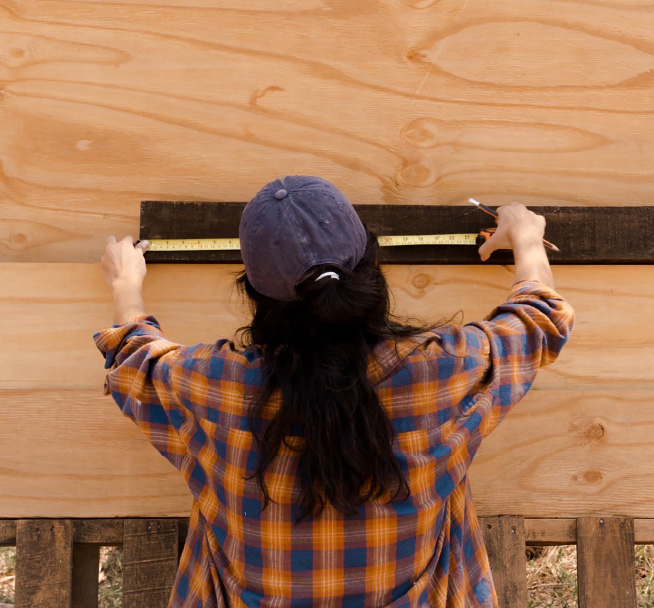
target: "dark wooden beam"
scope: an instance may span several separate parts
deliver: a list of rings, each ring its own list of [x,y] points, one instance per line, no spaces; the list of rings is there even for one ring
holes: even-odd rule
[[[524,518],[516,516],[480,517],[480,523],[482,527],[499,605],[503,608],[522,608],[527,605],[526,565],[526,543]]]
[[[654,223],[654,206],[646,207],[530,207],[537,213],[544,215],[547,221],[546,238],[560,248],[560,253],[547,251],[552,264],[654,264],[654,239],[651,234]],[[140,239],[238,238],[238,225],[245,203],[142,201],[141,206]],[[493,225],[493,219],[473,206],[377,205],[354,205],[362,220],[379,235],[474,233]],[[403,246],[381,248],[381,262],[391,264],[482,264],[474,246]],[[240,253],[236,251],[183,251],[179,252],[148,252],[145,259],[152,262],[241,263]],[[512,264],[511,252],[495,252],[488,263]]]
[[[178,565],[178,556],[179,532],[177,519],[124,519],[123,559],[123,608],[134,608],[166,606],[174,584]]]
[[[634,525],[632,519],[620,517],[587,517],[577,519],[577,561],[578,583],[578,608],[636,608],[637,603],[635,581]]]
[[[73,526],[70,520],[33,519],[16,521],[16,573],[15,604],[16,608],[71,608],[72,596],[73,546]]]

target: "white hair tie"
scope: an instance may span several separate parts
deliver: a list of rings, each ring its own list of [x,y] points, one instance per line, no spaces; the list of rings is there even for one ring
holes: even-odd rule
[[[335,272],[331,271],[330,272],[326,272],[317,277],[314,282],[317,282],[326,277],[329,277],[336,280],[340,280],[340,279],[339,275]]]

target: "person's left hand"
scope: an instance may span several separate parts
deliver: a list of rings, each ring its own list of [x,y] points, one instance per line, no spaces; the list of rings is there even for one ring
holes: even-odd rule
[[[110,236],[107,240],[106,248],[101,260],[102,265],[101,269],[106,282],[112,288],[116,282],[126,282],[141,286],[147,273],[144,254],[149,245],[149,241],[142,241],[135,246],[133,237],[127,236],[118,242],[114,236]]]

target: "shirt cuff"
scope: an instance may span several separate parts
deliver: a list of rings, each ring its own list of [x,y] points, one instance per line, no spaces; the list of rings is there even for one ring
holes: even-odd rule
[[[116,357],[122,348],[127,337],[149,335],[155,337],[165,337],[156,318],[151,315],[142,315],[133,318],[125,323],[112,325],[113,327],[96,332],[93,336],[96,345],[105,358],[105,368],[109,369],[114,367],[116,362]]]
[[[553,289],[536,279],[523,279],[513,284],[510,291],[509,300],[521,295],[537,295],[549,299],[553,299],[564,300],[564,298]]]

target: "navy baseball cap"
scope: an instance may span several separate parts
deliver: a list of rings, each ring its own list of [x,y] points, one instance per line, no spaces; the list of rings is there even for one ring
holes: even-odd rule
[[[353,207],[342,193],[330,181],[314,176],[286,176],[275,180],[264,186],[245,207],[240,223],[239,232],[241,251],[247,276],[252,286],[263,295],[281,301],[299,300],[295,288],[304,273],[316,265],[331,264],[352,271],[364,255],[367,242],[366,230]]]

